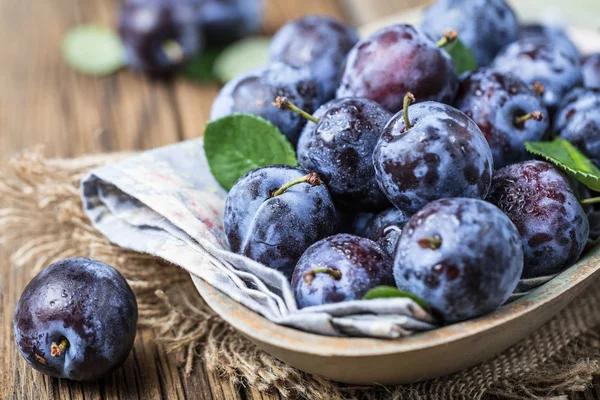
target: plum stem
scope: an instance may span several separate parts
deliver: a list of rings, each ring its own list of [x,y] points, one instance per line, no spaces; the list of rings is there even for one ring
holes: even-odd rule
[[[580,201],[581,204],[591,204],[600,203],[600,197],[594,197],[592,198],[588,198]]]
[[[437,47],[442,48],[454,42],[458,37],[458,32],[455,30],[448,30],[444,31],[443,35],[436,44]]]
[[[317,124],[319,123],[319,119],[316,118],[298,107],[291,102],[287,97],[283,96],[278,96],[272,104],[276,107],[282,110],[288,110],[294,112],[298,114],[304,118]]]
[[[315,172],[312,172],[307,175],[290,181],[286,183],[278,189],[270,194],[270,198],[278,196],[282,194],[291,187],[301,183],[307,183],[313,186],[319,186],[322,182],[318,176]]]
[[[69,345],[69,344],[68,340],[64,337],[62,337],[58,345],[54,341],[51,345],[51,356],[54,357],[60,357],[65,351]]]
[[[435,250],[440,248],[442,243],[442,239],[440,235],[436,234],[433,235],[424,237],[418,240],[418,243],[421,248],[430,249]]]
[[[413,94],[409,92],[405,95],[403,103],[403,114],[405,125],[405,130],[408,130],[412,127],[410,122],[408,112],[409,105],[415,102],[415,98]]]
[[[342,272],[337,269],[332,268],[328,267],[316,267],[309,271],[304,274],[303,278],[309,287],[318,273],[324,273],[329,275],[335,280],[340,280],[342,277]]]
[[[537,81],[535,81],[532,85],[533,90],[537,92],[539,95],[543,95],[544,91],[545,91],[545,87],[541,82]]]
[[[525,123],[525,121],[529,120],[542,121],[544,117],[543,113],[540,111],[534,111],[530,113],[515,118],[515,125],[521,125]]]

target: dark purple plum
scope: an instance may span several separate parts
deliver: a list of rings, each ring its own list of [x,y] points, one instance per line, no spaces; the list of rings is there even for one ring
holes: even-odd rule
[[[496,55],[503,47],[516,40],[519,32],[519,25],[516,15],[509,5],[504,0],[438,0],[424,11],[421,28],[432,40],[438,40],[446,30],[456,30],[462,42],[471,49],[475,56],[479,66],[485,66],[490,64]]]
[[[261,117],[271,122],[295,145],[299,135],[306,122],[301,116],[291,112],[283,112],[274,107],[273,103],[278,96],[286,97],[297,106],[310,114],[318,108],[322,101],[322,92],[320,86],[312,76],[308,69],[300,69],[281,63],[272,63],[264,67],[257,68],[241,75],[228,83],[223,87],[212,104],[210,118],[214,120],[235,113],[250,113]]]
[[[66,378],[77,381],[91,381],[107,375],[123,364],[133,346],[138,313],[135,296],[124,278],[112,267],[99,261],[85,258],[68,258],[50,265],[30,281],[19,299],[14,316],[14,331],[16,344],[25,360],[36,370],[56,378]]]
[[[500,168],[506,165],[533,158],[525,148],[525,141],[541,141],[546,134],[550,125],[548,112],[541,99],[540,94],[529,85],[514,75],[501,73],[490,69],[484,68],[468,74],[461,79],[461,85],[455,103],[456,108],[462,111],[476,123],[486,138],[493,154],[495,168]]]
[[[357,43],[348,54],[344,68],[342,69],[341,82],[336,94],[337,98],[350,97],[365,97],[378,103],[393,113],[402,109],[404,95],[408,92],[412,92],[419,102],[428,100],[451,103],[454,99],[458,86],[458,77],[454,63],[448,54],[440,48],[423,33],[411,25],[393,25],[378,31],[366,39]]]
[[[564,50],[572,54],[577,57],[580,57],[580,53],[577,47],[570,39],[563,29],[557,26],[534,24],[527,24],[521,26],[519,34],[519,39],[542,39],[562,48]]]
[[[582,61],[582,69],[584,86],[587,88],[600,89],[600,53],[595,53],[585,57]]]
[[[392,257],[394,257],[396,247],[403,227],[410,217],[406,213],[395,208],[390,208],[376,215],[369,221],[364,229],[362,236],[377,242],[386,253]]]
[[[598,166],[600,166],[600,89],[593,89],[575,88],[566,94],[560,105],[555,118],[554,129],[556,133],[576,146]]]
[[[241,254],[279,271],[290,278],[297,261],[305,250],[315,242],[336,232],[337,216],[332,200],[326,186],[322,184],[315,173],[309,173],[299,168],[287,166],[268,166],[255,169],[244,176],[235,184],[229,193],[225,204],[224,227],[231,251]]]
[[[371,240],[347,234],[339,234],[318,241],[307,249],[299,260],[293,273],[292,287],[299,308],[362,299],[368,290],[374,287],[382,285],[394,285],[391,261],[379,246]]]
[[[437,199],[449,197],[464,197],[483,198],[487,194],[491,181],[493,170],[493,159],[491,150],[484,136],[474,122],[462,112],[450,106],[435,102],[423,102],[408,107],[407,116],[411,124],[408,128],[402,113],[398,113],[390,120],[376,146],[373,157],[377,180],[383,192],[396,207],[410,215],[417,211],[426,204]]]
[[[195,18],[194,10],[191,4],[185,1],[167,0],[134,0],[123,3],[119,16],[119,31],[125,51],[126,61],[131,68],[144,71],[156,76],[167,74],[172,72],[187,61],[193,56],[201,51],[203,44],[203,38]]]
[[[393,115],[372,100],[357,98],[345,98],[331,101],[320,107],[312,117],[319,123],[308,122],[301,134],[297,149],[299,165],[308,170],[316,172],[326,184],[336,205],[342,210],[351,212],[368,211],[379,211],[389,206],[389,202],[378,186],[372,160],[373,150],[386,124]]]
[[[359,40],[356,30],[349,25],[341,21],[327,16],[313,15],[302,17],[287,23],[273,37],[269,51],[270,62],[282,62],[300,68],[308,68],[320,83],[324,91],[324,99],[333,99],[337,87],[339,74],[347,54],[350,50]]]
[[[197,14],[198,21],[208,41],[211,45],[220,44],[227,44],[251,35],[257,33],[261,26],[262,20],[263,0],[184,0],[190,1],[196,5],[198,9]]]
[[[589,226],[587,216],[564,176],[551,164],[541,161],[528,161],[511,165],[496,171],[487,200],[496,205],[508,215],[519,231],[524,251],[525,263],[523,271],[524,278],[552,275],[561,271],[573,264],[581,255],[588,238]]]
[[[518,231],[508,217],[495,206],[482,200],[463,198],[449,198],[431,202],[411,217],[404,227],[398,244],[394,261],[394,275],[398,288],[405,290],[421,298],[448,323],[456,322],[483,315],[502,305],[515,290],[523,270],[523,252]]]
[[[565,93],[573,87],[582,84],[582,75],[579,58],[575,55],[550,41],[538,38],[525,38],[508,45],[495,59],[492,66],[502,73],[511,73],[519,77],[529,84],[540,83],[544,86],[543,101],[547,108],[552,112],[556,109]]]

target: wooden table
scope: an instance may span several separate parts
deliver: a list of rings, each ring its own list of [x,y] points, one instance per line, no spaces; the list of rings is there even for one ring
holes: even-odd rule
[[[93,22],[114,26],[118,0],[38,0],[34,1],[4,0],[0,2],[0,37],[3,43],[0,61],[0,162],[2,166],[17,152],[40,144],[44,144],[47,156],[70,157],[91,153],[148,149],[201,135],[213,99],[219,88],[211,85],[200,86],[181,79],[168,83],[148,80],[143,76],[127,71],[103,79],[93,79],[78,74],[63,63],[60,54],[60,40],[68,28],[80,23]],[[14,344],[12,329],[12,317],[17,299],[27,283],[26,274],[9,266],[7,249],[0,249],[0,399],[171,399],[278,399],[278,395],[261,393],[251,388],[232,385],[227,378],[207,371],[199,362],[191,376],[186,376],[161,346],[154,343],[152,331],[139,332],[132,352],[125,365],[108,378],[93,383],[83,384],[49,378],[29,368],[19,354]],[[423,2],[418,0],[271,0],[267,2],[264,31],[271,34],[288,19],[310,13],[327,14],[347,19],[357,25]],[[591,389],[584,398],[595,398]]]

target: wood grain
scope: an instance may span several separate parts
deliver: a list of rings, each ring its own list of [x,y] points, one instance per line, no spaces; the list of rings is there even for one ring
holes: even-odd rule
[[[167,83],[148,80],[139,74],[123,71],[111,77],[95,79],[80,75],[67,67],[60,57],[60,42],[65,32],[74,25],[89,22],[113,26],[119,0],[38,0],[34,1],[4,0],[0,2],[0,37],[4,46],[0,63],[0,164],[2,168],[12,154],[43,143],[48,156],[71,157],[89,153],[147,149],[199,136],[209,115],[210,105],[219,88],[211,85],[199,86],[183,80]],[[153,341],[153,332],[139,331],[133,350],[123,367],[110,376],[97,382],[83,384],[49,378],[29,368],[16,350],[12,332],[12,315],[19,296],[30,278],[26,270],[12,268],[8,260],[8,249],[0,249],[0,399],[168,399],[271,400],[280,398],[277,393],[261,393],[252,388],[232,385],[227,377],[208,372],[201,363],[196,363],[193,375],[187,376],[178,368],[175,360]],[[287,20],[310,13],[328,14],[360,24],[422,2],[418,0],[267,0],[264,29],[265,33],[272,33]],[[581,398],[597,398],[592,388]]]

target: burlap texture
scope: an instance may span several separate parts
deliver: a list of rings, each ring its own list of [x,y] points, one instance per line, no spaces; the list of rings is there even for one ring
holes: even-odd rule
[[[600,324],[600,293],[594,285],[539,331],[494,359],[483,364],[453,375],[422,383],[396,387],[353,387],[328,381],[302,373],[261,351],[211,311],[197,293],[189,276],[183,270],[155,258],[125,250],[111,244],[92,228],[82,211],[79,195],[79,181],[91,168],[122,158],[122,154],[87,157],[71,160],[45,160],[39,152],[29,152],[11,161],[11,170],[0,175],[0,242],[12,251],[12,268],[25,268],[31,277],[49,263],[65,257],[84,256],[99,259],[116,267],[127,279],[137,296],[141,329],[155,329],[157,340],[164,342],[168,350],[176,353],[187,373],[193,373],[194,361],[198,358],[210,369],[220,371],[234,381],[250,385],[261,391],[278,391],[283,398],[335,399],[350,398],[366,399],[483,398],[492,396],[508,398],[546,398],[584,389],[591,383],[594,374],[600,373],[600,336],[596,332]]]

